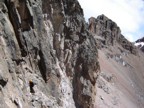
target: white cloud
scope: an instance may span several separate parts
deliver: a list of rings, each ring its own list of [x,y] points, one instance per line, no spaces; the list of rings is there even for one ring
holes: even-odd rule
[[[92,16],[97,17],[99,15],[104,14],[111,19],[116,22],[121,29],[123,34],[131,41],[133,41],[139,38],[140,37],[139,34],[143,34],[144,36],[144,29],[142,30],[142,26],[144,27],[144,2],[141,0],[77,0],[79,1],[81,5],[84,10],[84,12],[86,20],[90,17]]]

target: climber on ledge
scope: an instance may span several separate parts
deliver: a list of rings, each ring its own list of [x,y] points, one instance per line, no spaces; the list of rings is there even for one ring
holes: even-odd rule
[[[34,88],[33,88],[35,84],[31,79],[29,82],[30,91],[31,93],[35,93]]]

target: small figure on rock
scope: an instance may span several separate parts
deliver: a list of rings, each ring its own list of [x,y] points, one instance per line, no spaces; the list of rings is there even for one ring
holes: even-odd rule
[[[31,79],[29,82],[30,91],[31,93],[35,93],[34,88],[33,88],[35,84]]]

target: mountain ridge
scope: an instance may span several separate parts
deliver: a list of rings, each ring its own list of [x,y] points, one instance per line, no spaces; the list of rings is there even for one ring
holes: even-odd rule
[[[103,38],[104,38],[104,42],[103,43],[99,43],[99,44],[108,45],[108,46],[110,45],[114,46],[117,42],[118,43],[125,49],[129,51],[134,54],[136,54],[136,47],[121,34],[121,30],[120,29],[115,22],[114,22],[103,14],[101,15],[100,15],[96,18],[93,17],[89,18],[89,30],[91,33]]]
[[[108,108],[112,107],[117,108],[143,108],[144,102],[144,93],[143,95],[144,87],[144,83],[143,85],[144,77],[144,73],[143,68],[144,62],[144,55],[134,44],[134,43],[129,42],[121,33],[121,31],[117,24],[110,19],[104,15],[101,15],[96,18],[92,17],[89,20],[89,30],[93,35],[97,43],[98,52],[100,65],[101,72],[98,78],[97,83],[96,107],[97,108]]]

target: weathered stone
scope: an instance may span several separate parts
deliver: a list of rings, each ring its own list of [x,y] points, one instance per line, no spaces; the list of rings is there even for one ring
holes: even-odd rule
[[[92,108],[95,101],[95,85],[99,70],[98,58],[98,54],[95,41],[92,35],[88,32],[86,23],[85,23],[83,15],[83,11],[79,4],[77,0],[34,0],[6,0],[0,2],[0,56],[1,54],[0,61],[4,61],[0,64],[4,67],[3,72],[5,76],[0,78],[0,83],[4,88],[3,97],[8,100],[6,102],[2,97],[2,104],[6,103],[7,106],[3,108],[14,108],[18,107],[29,108],[73,108],[77,107],[88,108]],[[84,78],[84,82],[79,81],[82,76]],[[4,79],[4,78],[8,78],[8,82]],[[20,97],[16,98],[11,99],[11,97]],[[33,85],[35,81],[37,83]]]
[[[114,22],[110,19],[104,15],[101,15],[96,18],[92,17],[89,20],[89,30],[93,35],[97,41],[98,45],[98,48],[102,48],[104,46],[113,46],[117,44],[118,43],[125,49],[129,51],[134,54],[136,54],[136,49],[134,45],[130,42],[121,34],[121,30],[120,29],[115,22]]]

